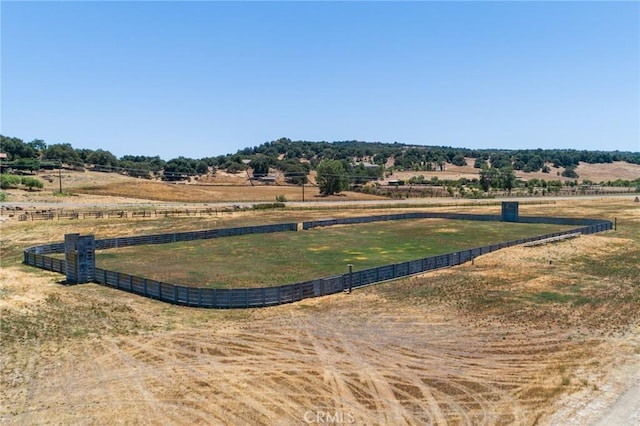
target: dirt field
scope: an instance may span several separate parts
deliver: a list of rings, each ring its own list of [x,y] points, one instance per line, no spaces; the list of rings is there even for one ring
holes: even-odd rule
[[[94,285],[63,286],[63,277],[20,265],[22,248],[39,242],[60,241],[64,232],[96,232],[126,236],[155,228],[152,221],[110,223],[99,219],[67,223],[5,221],[0,225],[2,248],[0,276],[0,424],[303,424],[308,423],[417,424],[588,424],[604,416],[617,397],[640,382],[640,291],[637,272],[640,261],[640,205],[631,196],[609,199],[559,202],[555,205],[521,206],[521,214],[618,218],[619,230],[532,248],[517,247],[482,256],[471,264],[336,295],[273,308],[219,311],[177,307]],[[216,225],[257,220],[248,216],[216,219]],[[286,211],[259,220],[286,220]],[[189,226],[189,218],[176,220],[173,226]],[[487,206],[464,210],[486,211]]]

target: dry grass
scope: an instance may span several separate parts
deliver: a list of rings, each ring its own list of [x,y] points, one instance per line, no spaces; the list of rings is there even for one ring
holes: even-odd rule
[[[60,180],[56,170],[38,174],[44,183],[44,190],[31,192],[19,190],[8,190],[10,202],[48,202],[55,203],[68,202],[92,204],[108,202],[130,203],[135,202],[191,202],[204,203],[227,202],[274,202],[277,196],[284,196],[289,201],[301,201],[303,196],[301,187],[285,185],[268,185],[256,183],[253,187],[245,174],[230,174],[222,172],[181,183],[169,183],[156,180],[137,179],[113,173],[65,171],[61,175],[61,181],[64,192],[75,195],[71,197],[52,197],[52,193],[59,190]],[[582,163],[576,168],[581,180],[587,179],[596,182],[619,179],[632,180],[640,178],[640,166],[623,162],[615,162],[610,164],[597,164],[593,165]],[[435,176],[441,180],[466,178],[471,179],[478,178],[478,169],[473,168],[473,160],[468,159],[468,164],[464,166],[447,165],[446,171],[428,172],[397,172],[391,177],[397,179],[408,179],[414,176],[422,175],[428,180]],[[310,184],[305,187],[305,201],[324,200],[369,200],[380,198],[364,194],[349,192],[330,197],[320,197],[318,188]],[[570,180],[560,176],[562,169],[552,167],[550,173],[531,173],[517,172],[517,177],[527,180],[533,178]],[[313,183],[313,172],[310,178]]]
[[[327,217],[327,212],[281,212],[251,216],[246,213],[219,218],[190,218],[119,222],[92,220],[67,223],[0,223],[2,245],[0,279],[0,422],[11,424],[68,423],[257,424],[303,423],[306,412],[350,413],[359,424],[543,424],[590,423],[598,413],[576,409],[620,389],[640,372],[639,292],[636,272],[640,253],[640,207],[629,198],[563,202],[548,206],[521,206],[521,214],[567,216],[618,217],[619,230],[541,247],[508,249],[480,257],[473,264],[359,290],[350,295],[341,294],[285,306],[253,310],[201,310],[172,306],[92,284],[68,287],[58,284],[62,277],[20,265],[20,249],[38,242],[57,241],[66,232],[126,235],[184,227],[193,229],[286,220],[300,216]]]
[[[589,164],[581,162],[576,169],[580,181],[586,179],[596,183],[603,181],[613,181],[617,179],[628,180],[634,180],[640,178],[640,165],[623,162],[615,162],[607,164]],[[397,172],[391,177],[397,179],[408,179],[414,176],[422,175],[429,181],[433,176],[441,180],[456,180],[461,178],[472,179],[479,177],[479,170],[473,167],[474,159],[467,159],[467,165],[463,166],[457,166],[448,164],[445,171],[437,171],[429,172],[425,171],[417,172],[410,171],[404,172]],[[527,173],[520,171],[516,171],[516,176],[521,179],[528,180],[534,178],[548,180],[559,180],[563,181],[576,180],[560,176],[565,168],[554,167],[549,164],[549,173],[535,172],[531,173]]]
[[[155,180],[138,179],[112,173],[65,171],[61,174],[63,191],[75,195],[71,197],[52,197],[52,193],[59,190],[59,179],[55,173],[42,173],[38,176],[44,180],[44,190],[35,192],[30,192],[19,190],[9,190],[9,201],[20,202],[38,201],[61,202],[67,201],[77,203],[90,196],[91,202],[130,202],[134,200],[156,202],[212,203],[219,202],[274,202],[277,196],[284,196],[289,201],[302,201],[302,187],[287,185],[271,185],[256,183],[252,185],[244,175],[231,175],[221,172],[214,177],[204,178],[197,180],[193,179],[189,182],[172,183]],[[338,195],[329,197],[320,196],[318,188],[309,184],[304,187],[304,201],[325,200],[362,200],[381,199],[378,197],[348,191]]]

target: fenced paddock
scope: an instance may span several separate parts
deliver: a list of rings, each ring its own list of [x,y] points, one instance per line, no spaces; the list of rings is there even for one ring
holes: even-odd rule
[[[93,281],[103,285],[169,303],[194,307],[211,308],[244,308],[273,306],[336,293],[351,289],[466,263],[477,257],[503,248],[571,235],[596,233],[612,229],[613,224],[609,220],[542,217],[520,217],[516,222],[577,226],[572,229],[472,248],[434,256],[397,263],[291,284],[270,287],[217,289],[185,286],[161,282],[124,273],[95,268]],[[109,238],[95,241],[95,249],[100,250],[141,245],[161,244],[264,233],[287,232],[326,226],[369,223],[374,222],[413,219],[432,219],[491,221],[501,221],[501,215],[490,215],[422,212],[322,220],[299,223],[286,223],[270,225],[229,228],[142,236]],[[48,255],[65,253],[65,243],[55,243],[27,248],[24,252],[24,263],[42,269],[63,273],[66,269],[66,261]]]

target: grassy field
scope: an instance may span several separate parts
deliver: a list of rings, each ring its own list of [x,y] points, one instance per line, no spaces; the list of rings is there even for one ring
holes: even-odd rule
[[[253,235],[181,243],[139,246],[97,252],[96,265],[101,268],[132,274],[164,282],[193,286],[221,288],[270,286],[304,281],[345,272],[349,263],[357,270],[392,264],[525,237],[560,231],[569,228],[554,225],[499,223],[473,221],[422,219],[315,228],[308,231]]]
[[[640,206],[629,197],[559,201],[555,205],[521,206],[520,214],[618,219],[618,230],[536,247],[514,247],[484,255],[467,264],[334,295],[268,308],[242,310],[209,310],[175,306],[94,284],[62,286],[63,276],[21,265],[22,249],[36,244],[61,241],[65,232],[94,233],[99,238],[204,229],[360,215],[363,211],[241,212],[222,217],[161,218],[112,221],[105,219],[0,223],[0,424],[302,424],[306,412],[337,412],[353,416],[357,424],[490,424],[529,425],[594,424],[625,391],[640,381]],[[374,238],[376,231],[363,232],[355,254],[350,226],[281,235],[286,238],[325,234],[333,241],[339,270],[345,270],[344,262],[381,256],[382,242],[401,251],[401,243],[384,235]],[[478,234],[446,229],[461,222],[432,221],[439,226],[425,240],[444,238],[438,245],[473,243]],[[307,249],[326,245],[301,240],[297,249],[313,260],[318,253]],[[458,208],[458,212],[496,214],[499,206]],[[255,253],[246,270],[263,261],[264,249]],[[394,232],[413,235],[420,229],[411,226]],[[223,251],[235,238],[215,241]],[[258,244],[288,247],[277,240]],[[414,238],[416,250],[421,252],[420,238]]]

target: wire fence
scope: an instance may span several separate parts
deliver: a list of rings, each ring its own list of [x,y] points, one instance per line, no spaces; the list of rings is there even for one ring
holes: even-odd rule
[[[326,206],[310,201],[307,206],[298,204],[294,205],[282,203],[257,202],[252,204],[197,208],[157,208],[101,209],[81,210],[58,208],[38,209],[34,208],[28,209],[17,206],[0,206],[0,216],[16,217],[19,221],[64,220],[101,219],[121,219],[130,220],[150,218],[177,217],[222,216],[241,211],[250,210],[309,210],[350,210],[359,209],[363,210],[382,209],[406,209],[408,205],[402,202],[383,203],[356,201],[352,203],[334,204]],[[434,203],[430,202],[421,203],[413,202],[408,207],[415,208],[499,206],[503,201],[490,199],[484,200],[470,200],[451,198],[451,201]],[[541,205],[556,204],[555,200],[543,199],[519,201],[520,205]]]
[[[221,289],[194,287],[166,283],[125,273],[95,268],[93,281],[103,285],[169,303],[202,308],[244,308],[273,306],[336,293],[429,271],[459,265],[470,261],[479,256],[508,247],[574,234],[591,234],[613,229],[612,221],[597,219],[539,217],[519,217],[518,221],[522,223],[541,223],[576,226],[572,229],[467,249],[440,255],[335,275],[303,282],[270,287]],[[293,231],[322,226],[367,223],[379,221],[433,218],[460,220],[500,221],[501,215],[487,215],[423,212],[324,220],[307,222],[231,228],[129,237],[109,238],[95,241],[95,248],[100,250],[139,245],[161,244],[251,234]],[[65,274],[66,261],[48,255],[65,253],[65,243],[54,243],[27,248],[24,252],[24,264]]]
[[[5,214],[13,215],[20,221],[59,220],[102,219],[129,219],[150,218],[173,217],[217,216],[232,213],[243,209],[238,206],[231,206],[219,208],[183,209],[155,209],[133,210],[93,210],[87,211],[65,210],[50,210],[18,211],[5,208]]]

